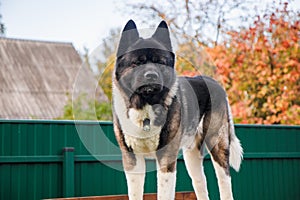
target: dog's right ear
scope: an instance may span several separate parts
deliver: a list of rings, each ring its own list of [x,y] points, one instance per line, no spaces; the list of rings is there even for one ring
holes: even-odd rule
[[[167,50],[172,52],[172,47],[169,31],[167,23],[165,21],[161,21],[161,22],[158,26],[155,32],[152,36],[152,38],[156,39],[158,41],[164,45],[167,49]]]
[[[119,44],[118,50],[117,53],[117,57],[118,57],[124,54],[129,47],[135,42],[139,39],[139,33],[138,33],[136,25],[134,21],[133,20],[129,20],[125,26],[122,32],[121,38]]]

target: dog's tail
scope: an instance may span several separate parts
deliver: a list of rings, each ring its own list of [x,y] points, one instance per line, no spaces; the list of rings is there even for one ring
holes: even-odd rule
[[[229,152],[230,150],[229,157],[229,162],[232,167],[238,172],[240,168],[241,163],[243,158],[243,149],[241,145],[240,141],[237,137],[235,133],[234,125],[230,107],[228,103],[228,109],[229,133],[230,143],[230,147]],[[228,102],[228,100],[226,101]]]

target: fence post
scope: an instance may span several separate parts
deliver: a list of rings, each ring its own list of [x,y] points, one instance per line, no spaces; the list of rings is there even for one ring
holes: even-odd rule
[[[66,197],[74,197],[74,148],[72,147],[64,147],[63,150],[63,196]]]

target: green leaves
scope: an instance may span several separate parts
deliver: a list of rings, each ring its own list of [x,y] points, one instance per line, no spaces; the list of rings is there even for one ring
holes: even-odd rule
[[[89,97],[85,94],[83,94],[78,97],[72,100],[70,96],[67,103],[64,108],[64,115],[56,119],[80,120],[107,120],[111,121],[112,119],[112,108],[110,103],[105,102],[101,102],[101,103]]]

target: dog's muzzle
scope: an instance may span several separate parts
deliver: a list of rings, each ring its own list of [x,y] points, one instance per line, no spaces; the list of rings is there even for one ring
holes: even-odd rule
[[[156,94],[160,92],[161,92],[162,88],[162,85],[154,83],[149,83],[151,84],[144,85],[140,87],[137,89],[137,93],[141,94],[145,96],[148,96]]]

